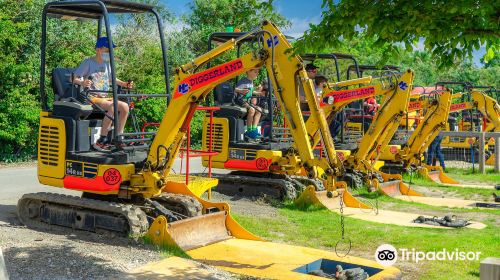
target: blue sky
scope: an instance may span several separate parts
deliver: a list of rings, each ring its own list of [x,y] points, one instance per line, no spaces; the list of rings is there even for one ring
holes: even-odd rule
[[[292,25],[291,28],[283,30],[285,34],[297,38],[302,36],[303,32],[308,29],[310,23],[319,23],[321,20],[321,10],[322,0],[274,0],[273,4],[280,13],[290,20]],[[176,14],[179,15],[189,12],[188,4],[192,0],[159,0],[162,2],[172,11]],[[478,51],[473,52],[473,62],[478,66],[480,66],[480,59],[485,55],[485,48],[481,47]],[[422,46],[417,46],[418,48]]]
[[[321,10],[322,0],[274,0],[273,4],[277,10],[279,12],[292,22],[292,27],[284,31],[287,35],[295,37],[300,37],[304,31],[308,29],[309,23],[319,23],[321,14]],[[178,15],[184,14],[189,12],[188,4],[192,0],[160,0],[160,2],[164,3],[167,7],[171,11]]]

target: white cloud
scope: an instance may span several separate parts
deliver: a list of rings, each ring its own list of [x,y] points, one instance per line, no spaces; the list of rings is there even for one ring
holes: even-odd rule
[[[303,36],[304,32],[309,29],[309,25],[310,23],[314,24],[318,24],[321,20],[321,15],[320,17],[319,15],[311,18],[292,18],[290,19],[291,25],[291,27],[287,29],[284,29],[284,33],[289,36],[291,36],[297,39]]]

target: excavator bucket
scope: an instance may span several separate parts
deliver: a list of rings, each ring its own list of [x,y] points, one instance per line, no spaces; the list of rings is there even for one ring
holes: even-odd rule
[[[440,184],[451,184],[455,185],[460,184],[459,182],[446,175],[443,170],[442,167],[438,166],[434,166],[424,165],[424,167],[419,170],[419,172],[423,177],[433,181]]]
[[[157,245],[173,248],[180,248],[193,259],[225,270],[249,276],[276,279],[328,279],[311,275],[310,270],[321,270],[326,273],[334,274],[334,270],[337,265],[341,265],[344,269],[356,267],[362,268],[369,275],[369,279],[399,279],[401,275],[400,271],[393,267],[383,267],[374,261],[350,256],[341,258],[332,252],[297,246],[267,242],[249,232],[239,225],[230,215],[230,206],[226,203],[214,203],[197,197],[184,183],[168,181],[164,189],[165,192],[182,194],[194,197],[203,205],[205,215],[168,223],[164,216],[160,216],[155,219],[146,234],[146,238]],[[346,204],[349,199],[346,195]],[[156,263],[157,267],[162,263]]]
[[[390,184],[384,183],[380,184],[378,188],[381,192],[396,199],[404,200],[404,201],[420,203],[435,206],[439,206],[463,208],[483,207],[488,208],[492,208],[499,207],[494,203],[483,203],[475,201],[461,199],[432,197],[427,197],[412,189],[402,181],[402,176],[399,174],[388,174],[380,172],[384,180],[385,181],[389,181]],[[436,168],[440,171],[440,166]]]
[[[163,190],[165,192],[182,194],[194,197],[202,204],[204,211],[203,215],[169,223],[163,215],[156,218],[145,236],[155,244],[170,247],[178,247],[184,250],[188,250],[204,246],[234,237],[255,240],[261,240],[261,239],[247,231],[236,222],[229,213],[231,207],[226,203],[215,203],[204,200],[192,192],[190,188],[185,185],[185,183],[173,181],[167,181],[166,185]],[[209,179],[214,181],[217,185],[217,179]]]
[[[490,166],[494,166],[495,162],[495,154],[493,154],[486,160],[485,164]]]
[[[384,194],[391,197],[398,196],[424,196],[413,189],[411,189],[408,185],[404,183],[400,174],[389,174],[381,172],[380,173],[385,182],[381,183],[374,179],[374,184],[377,189]]]
[[[308,186],[302,193],[295,201],[295,204],[301,207],[312,205],[319,207],[324,207],[328,209],[333,210],[340,208],[340,199],[342,199],[343,204],[347,207],[367,209],[371,209],[373,208],[360,201],[351,194],[345,187],[337,188],[337,190],[332,192],[328,191],[316,191],[314,186]]]

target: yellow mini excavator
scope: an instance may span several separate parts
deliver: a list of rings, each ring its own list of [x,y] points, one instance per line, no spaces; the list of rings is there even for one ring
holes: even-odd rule
[[[388,145],[382,152],[380,159],[384,161],[384,165],[381,170],[388,173],[402,173],[414,168],[426,177],[439,177],[442,182],[454,183],[455,181],[444,174],[441,168],[434,166],[429,166],[424,163],[424,154],[433,140],[440,132],[446,128],[451,102],[452,93],[447,90],[435,90],[420,100],[411,102],[409,107],[409,111],[421,110],[424,114],[423,118],[412,132],[407,142],[403,145]]]
[[[132,236],[144,235],[155,244],[181,248],[194,259],[237,273],[276,279],[324,279],[310,275],[311,270],[319,269],[332,274],[336,265],[362,268],[374,279],[392,279],[400,277],[400,272],[392,267],[385,268],[374,262],[354,257],[345,258],[343,262],[332,252],[263,241],[243,228],[231,217],[229,205],[225,203],[212,203],[199,197],[218,182],[214,178],[192,178],[188,186],[184,180],[169,174],[184,141],[194,112],[216,85],[242,74],[249,69],[265,66],[271,74],[272,84],[279,94],[282,108],[293,108],[294,100],[283,97],[293,93],[294,77],[283,76],[282,69],[295,68],[302,79],[308,96],[314,97],[313,85],[307,79],[299,57],[286,54],[289,44],[278,28],[268,21],[246,35],[226,42],[175,70],[174,91],[158,130],[147,145],[118,147],[107,152],[90,150],[93,132],[100,127],[103,116],[112,119],[115,129],[110,136],[117,142],[123,138],[139,136],[142,141],[128,139],[132,142],[147,142],[142,133],[118,133],[117,100],[121,97],[144,97],[145,93],[125,93],[117,87],[111,28],[109,20],[109,13],[149,13],[156,17],[160,35],[165,75],[166,93],[159,96],[169,95],[166,49],[160,17],[151,5],[133,2],[111,0],[51,1],[45,5],[42,15],[41,67],[40,87],[42,108],[40,116],[38,151],[38,179],[43,185],[81,191],[82,197],[63,195],[48,192],[26,194],[18,201],[18,216],[23,223],[30,227],[54,230],[60,228]],[[89,101],[92,90],[76,88],[72,82],[72,69],[56,68],[52,75],[54,102],[45,92],[47,25],[47,16],[65,19],[98,20],[98,37],[104,22],[109,44],[112,91],[105,92],[113,97],[114,115],[108,113]],[[235,47],[249,36],[260,38],[259,47],[241,57],[201,71],[201,66]],[[319,165],[325,172],[325,186],[335,196],[333,164],[326,160],[314,160],[311,154],[300,150],[301,165],[314,178]],[[309,145],[309,138],[304,134],[294,139],[302,145]],[[309,105],[315,112],[315,119],[320,113],[319,108],[312,97]],[[326,137],[329,158],[334,159],[331,141]],[[294,121],[301,121],[299,112],[287,111]],[[299,156],[293,153],[287,159],[293,163]],[[319,127],[328,136],[324,120]]]
[[[453,100],[460,99],[459,103],[455,102],[451,105],[450,112],[454,116],[449,125],[447,130],[454,131],[457,127],[459,131],[471,131],[494,132],[500,131],[500,106],[496,99],[489,96],[485,91],[477,89],[470,83],[462,82],[440,82],[436,85],[462,85],[464,91],[455,94]],[[446,158],[453,158],[456,149],[470,149],[471,145],[476,146],[477,144],[474,138],[460,137],[444,137],[442,144],[443,152]],[[487,149],[487,164],[494,163],[494,157]],[[487,144],[493,147],[494,142],[491,138]],[[465,160],[472,160],[470,157],[466,157]],[[458,123],[456,117],[461,119]],[[458,112],[463,112],[459,117]]]
[[[243,140],[245,109],[231,102],[234,93],[232,85],[226,84],[215,89],[215,100],[220,109],[214,113],[213,124],[211,132],[209,125],[210,119],[206,116],[203,128],[203,149],[219,152],[219,154],[211,157],[211,164],[213,168],[235,170],[227,174],[213,174],[219,181],[216,191],[230,195],[253,196],[265,195],[280,200],[291,200],[298,199],[301,203],[314,204],[320,200],[322,205],[339,202],[327,199],[341,194],[345,204],[354,207],[371,208],[350,195],[341,181],[333,182],[333,178],[341,178],[343,173],[341,163],[337,160],[331,136],[314,90],[309,88],[312,81],[306,77],[295,78],[303,64],[299,57],[290,61],[287,56],[280,60],[278,56],[274,68],[268,67],[268,74],[271,68],[284,80],[277,86],[271,78],[271,90],[287,123],[287,128],[274,128],[274,117],[264,116],[271,135],[267,139],[257,142],[248,142]],[[310,113],[307,122],[314,122],[320,125],[315,126],[318,137],[324,139],[325,157],[315,158],[313,144],[300,107],[298,86],[303,87],[309,107]],[[225,34],[212,34],[211,40],[222,43],[240,34],[227,33]],[[299,198],[300,194],[309,186],[313,186],[315,190],[315,198]],[[282,132],[278,138],[272,132],[279,129],[290,132],[287,143]],[[208,166],[209,161],[207,155],[203,160],[203,165]],[[272,115],[273,101],[267,107]],[[209,139],[210,131],[213,135],[212,146]],[[289,42],[283,42],[283,47],[290,47]],[[249,36],[247,40],[259,40]],[[226,100],[223,96],[230,96]]]
[[[365,134],[361,139],[356,149],[352,151],[346,151],[342,157],[346,172],[352,180],[347,182],[350,186],[359,187],[365,185],[372,186],[377,189],[381,183],[385,186],[390,186],[400,184],[400,179],[388,174],[384,174],[375,169],[374,165],[380,153],[388,144],[390,140],[399,126],[402,117],[406,115],[407,107],[409,99],[410,90],[413,80],[413,73],[410,69],[400,74],[392,73],[387,76],[383,76],[377,79],[375,86],[370,86],[371,90],[371,96],[384,94],[381,106]],[[333,92],[324,94],[324,99],[329,96],[333,96],[333,104],[335,104],[335,96],[344,92]],[[325,114],[329,115],[333,112],[334,106],[324,106]],[[365,88],[361,87],[350,91],[359,91]]]

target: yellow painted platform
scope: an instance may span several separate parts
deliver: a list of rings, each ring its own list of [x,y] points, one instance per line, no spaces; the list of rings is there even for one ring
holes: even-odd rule
[[[450,198],[428,197],[418,197],[412,196],[414,197],[404,196],[394,196],[394,198],[400,199],[406,201],[419,203],[426,204],[434,206],[443,206],[453,208],[474,208],[476,203],[482,203],[477,201]],[[496,204],[493,202],[489,202],[487,203]]]
[[[158,279],[185,280],[202,280],[219,279],[212,276],[212,273],[201,265],[185,259],[177,257],[171,257],[160,261],[151,263],[133,270],[128,273],[128,279],[137,279],[154,280]]]
[[[375,211],[368,212],[368,213],[357,208],[344,208],[344,216],[373,222],[388,224],[411,227],[435,228],[448,229],[453,229],[455,228],[437,226],[411,222],[421,215],[419,214],[379,209],[377,215]],[[483,223],[475,222],[471,221],[470,225],[466,226],[466,228],[477,229],[483,229],[487,226]],[[334,210],[338,213],[340,213],[339,209]],[[430,218],[430,216],[422,215],[425,216]]]
[[[422,215],[417,213],[395,211],[379,209],[378,212],[374,209],[364,209],[344,206],[344,215],[353,218],[373,222],[403,226],[412,227],[435,228],[453,229],[454,228],[436,226],[425,224],[413,223],[412,221]],[[338,197],[330,199],[330,204],[323,204],[330,210],[340,214],[340,202]],[[471,222],[471,224],[467,226],[467,228],[478,229],[482,229],[486,227],[486,225],[478,222]],[[403,197],[407,197],[412,199],[416,197],[421,198],[416,196],[396,196],[396,198]]]
[[[193,259],[225,270],[240,274],[273,279],[295,279],[299,280],[310,279],[327,279],[324,278],[296,272],[292,271],[302,266],[316,261],[320,259],[326,259],[360,265],[368,266],[384,270],[374,275],[370,275],[370,279],[399,279],[400,275],[400,271],[393,267],[384,268],[374,261],[348,256],[340,259],[333,251],[327,251],[297,246],[261,241],[256,241],[240,239],[230,239],[224,241],[196,249],[187,252]]]
[[[192,193],[198,197],[200,197],[207,191],[208,191],[218,185],[218,179],[199,176],[189,176],[189,184],[187,187]],[[185,175],[181,174],[170,174],[166,177],[166,181],[169,181],[177,183],[185,183],[186,179]]]
[[[494,191],[495,187],[492,185],[486,185],[468,184],[461,183],[459,184],[450,184],[441,183],[439,184],[446,187],[450,186],[449,187],[470,188],[483,189],[489,189],[493,191]]]

